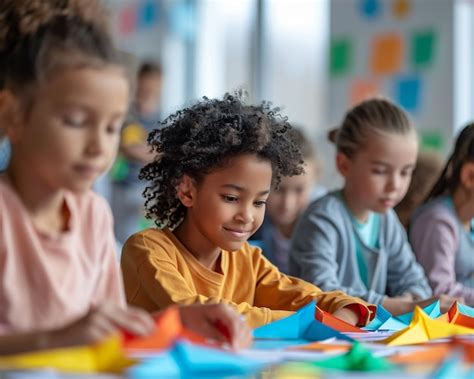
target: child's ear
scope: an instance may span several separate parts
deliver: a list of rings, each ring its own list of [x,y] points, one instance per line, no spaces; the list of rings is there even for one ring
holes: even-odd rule
[[[471,191],[474,191],[474,162],[465,162],[461,170],[460,179],[464,187]]]
[[[342,152],[338,152],[336,156],[336,166],[340,174],[344,177],[346,177],[349,169],[349,165],[350,161],[348,157],[343,153]]]
[[[186,207],[189,208],[193,206],[195,200],[196,190],[195,182],[192,178],[187,175],[184,175],[181,181],[177,187],[177,195],[182,204]]]
[[[0,93],[0,125],[3,125],[5,134],[6,134],[11,142],[17,141],[20,137],[23,125],[21,113],[21,109],[19,101],[17,97],[13,95],[11,91],[7,90],[2,90]]]

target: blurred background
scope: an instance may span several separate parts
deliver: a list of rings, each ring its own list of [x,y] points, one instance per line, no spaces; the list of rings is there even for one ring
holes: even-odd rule
[[[333,148],[326,140],[327,131],[340,123],[347,108],[370,96],[383,95],[398,103],[410,113],[420,133],[422,146],[446,154],[455,133],[464,123],[474,118],[474,0],[171,0],[107,0],[112,13],[114,33],[121,49],[136,56],[138,60],[151,59],[161,62],[163,73],[160,116],[164,116],[202,96],[220,97],[226,92],[243,88],[249,93],[249,101],[267,100],[280,107],[293,123],[303,128],[316,146],[325,168],[322,183],[329,187],[337,185],[333,162]]]

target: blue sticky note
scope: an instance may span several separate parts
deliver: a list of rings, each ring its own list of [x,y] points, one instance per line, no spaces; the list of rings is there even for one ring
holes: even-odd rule
[[[381,0],[359,0],[358,5],[360,13],[365,17],[369,19],[374,19],[378,17],[381,13],[382,7],[380,1]]]
[[[129,369],[127,373],[130,378],[137,379],[171,377],[191,377],[193,376],[206,377],[246,376],[251,375],[262,368],[262,363],[225,351],[195,345],[185,341],[180,341],[171,350],[153,357],[146,359]]]
[[[395,98],[398,103],[406,110],[410,112],[415,112],[419,111],[421,105],[422,87],[422,83],[421,79],[415,76],[407,76],[398,78],[395,83]]]
[[[143,28],[147,28],[157,24],[158,20],[158,1],[149,0],[144,2],[140,5],[138,13],[139,27]]]
[[[423,308],[424,313],[426,313],[429,317],[433,319],[437,318],[441,315],[440,304],[439,300],[436,301]],[[395,316],[396,319],[402,322],[406,325],[409,325],[413,317],[413,312],[408,312],[410,313],[402,314],[404,315]]]
[[[290,316],[263,326],[254,330],[253,334],[255,338],[266,339],[290,339],[299,340],[304,339],[308,341],[319,341],[333,337],[344,340],[353,341],[351,338],[323,324],[315,319],[315,303],[311,302],[294,314]]]

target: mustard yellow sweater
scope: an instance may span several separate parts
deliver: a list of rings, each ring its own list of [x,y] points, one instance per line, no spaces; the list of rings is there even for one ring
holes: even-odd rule
[[[340,291],[323,292],[317,287],[300,279],[283,274],[261,254],[261,250],[245,243],[239,251],[232,252],[222,251],[220,261],[222,274],[205,267],[184,247],[173,233],[167,229],[162,230],[151,228],[134,235],[127,241],[123,249],[121,261],[127,301],[131,304],[153,312],[174,304],[211,303],[225,303],[234,305],[238,312],[245,315],[250,326],[257,327],[287,316],[313,300],[317,301],[319,307],[331,313],[343,307],[348,306],[359,314],[359,323],[364,326],[373,316],[376,307],[369,305],[360,299],[349,296]]]

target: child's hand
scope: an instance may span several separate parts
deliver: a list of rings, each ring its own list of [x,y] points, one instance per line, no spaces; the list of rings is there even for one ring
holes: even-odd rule
[[[120,329],[123,329],[132,334],[142,336],[151,333],[155,327],[153,320],[147,312],[137,308],[131,308],[123,309],[115,305],[105,304],[97,308],[89,311],[87,315],[57,331],[52,332],[50,337],[52,341],[48,341],[48,347],[64,346],[83,345],[98,342]]]
[[[339,309],[333,313],[333,317],[334,316],[350,324],[355,326],[357,325],[359,320],[359,316],[352,310],[346,307]]]
[[[232,307],[224,304],[196,304],[192,305],[179,307],[181,318],[184,325],[191,330],[211,339],[221,342],[229,343],[233,349],[237,349],[250,346],[252,339],[251,331],[246,323]]]

